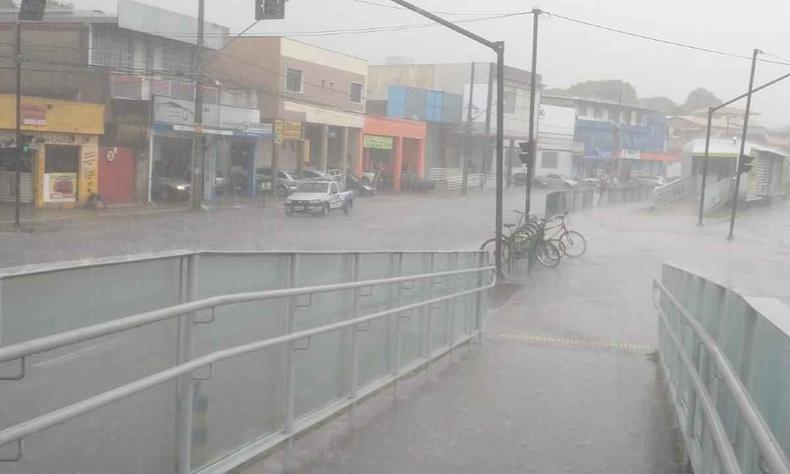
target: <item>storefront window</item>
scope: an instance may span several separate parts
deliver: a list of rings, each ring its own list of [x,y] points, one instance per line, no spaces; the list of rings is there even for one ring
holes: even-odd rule
[[[77,173],[79,166],[79,155],[80,147],[63,145],[46,145],[45,173]]]

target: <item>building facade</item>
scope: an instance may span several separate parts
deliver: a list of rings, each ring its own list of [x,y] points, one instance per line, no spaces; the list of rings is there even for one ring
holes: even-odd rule
[[[478,63],[412,64],[390,64],[370,66],[368,96],[374,100],[384,100],[388,98],[390,86],[404,86],[453,94],[462,97],[461,120],[463,125],[446,134],[444,140],[434,140],[434,135],[429,134],[427,161],[432,164],[441,164],[448,168],[462,168],[468,163],[470,167],[486,172],[494,172],[497,93],[496,88],[496,63]],[[505,167],[512,170],[518,160],[516,151],[517,142],[526,140],[529,134],[530,109],[529,104],[530,72],[512,67],[505,67],[504,112],[504,126],[507,150]],[[444,154],[434,147],[433,142],[441,143]],[[535,104],[540,105],[540,85]]]
[[[275,146],[262,155],[257,165],[281,169],[299,170],[308,166],[323,170],[336,169],[343,173],[360,167],[368,66],[366,61],[283,37],[261,37],[257,38],[241,38],[229,44],[222,54],[212,57],[209,68],[211,76],[219,81],[230,80],[243,87],[256,90],[261,98],[260,112],[264,119],[275,123]]]
[[[551,96],[544,96],[543,101],[547,104],[574,108],[576,112],[575,134],[576,164],[580,176],[595,176],[605,174],[616,176],[621,179],[648,175],[653,176],[665,176],[667,164],[681,159],[679,154],[667,153],[667,121],[665,116],[659,112],[634,105],[587,98]]]

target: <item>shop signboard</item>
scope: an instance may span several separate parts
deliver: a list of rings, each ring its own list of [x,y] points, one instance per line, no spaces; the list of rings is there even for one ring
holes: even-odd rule
[[[22,124],[27,126],[46,127],[47,123],[46,118],[46,106],[39,104],[27,104],[23,103],[21,107],[22,120]]]
[[[392,137],[381,136],[371,135],[364,135],[363,144],[365,148],[380,149],[385,150],[389,150],[393,149],[393,145],[394,141]]]
[[[77,173],[48,173],[44,175],[44,202],[51,203],[64,203],[75,202],[77,198]]]
[[[620,158],[622,159],[639,160],[640,158],[640,150],[636,149],[622,149],[620,152]]]
[[[282,120],[275,120],[274,125],[274,142],[277,144],[282,144],[284,140],[284,124]]]

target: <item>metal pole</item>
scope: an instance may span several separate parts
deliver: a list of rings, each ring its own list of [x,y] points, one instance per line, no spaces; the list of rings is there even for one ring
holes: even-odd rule
[[[192,186],[192,210],[201,210],[203,201],[205,164],[205,150],[202,133],[203,113],[202,87],[203,65],[203,60],[202,58],[204,43],[205,0],[199,0],[198,5],[198,16],[197,39],[195,51],[195,67],[196,71],[195,88],[195,105],[194,109],[195,129],[195,135],[193,139]]]
[[[15,135],[16,152],[15,187],[15,228],[19,231],[21,224],[20,210],[21,200],[21,175],[23,155],[21,140],[21,132],[22,112],[21,101],[22,97],[21,92],[21,76],[22,62],[21,39],[21,33],[22,25],[21,21],[17,20],[16,25],[15,56],[16,78],[16,112]]]
[[[178,379],[178,399],[177,403],[178,415],[178,428],[177,432],[178,448],[177,470],[178,474],[191,474],[193,410],[195,390],[193,375],[191,372]],[[178,333],[179,337],[177,360],[179,364],[187,362],[193,358],[194,342],[194,313],[187,313],[179,317]],[[197,297],[199,270],[199,257],[196,253],[187,257],[186,301],[194,301]]]
[[[503,177],[504,155],[504,64],[505,42],[498,42],[496,50],[497,52],[497,89],[498,93],[497,102],[497,116],[496,177],[496,208],[495,227],[496,231],[495,252],[495,264],[498,278],[504,278],[502,256],[503,224]]]
[[[466,133],[464,137],[462,180],[462,194],[466,195],[468,191],[468,180],[470,160],[470,137],[472,130],[473,115],[472,111],[474,95],[475,75],[475,62],[471,62],[470,86],[466,122]]]
[[[740,174],[740,164],[744,154],[747,136],[752,95],[757,56],[761,51],[754,48],[753,53],[746,107],[739,154],[736,161],[736,180],[732,200],[732,210],[729,229],[728,239],[733,239],[735,220],[737,209],[741,172]]]
[[[708,169],[710,137],[711,137],[712,119],[714,111],[714,108],[709,108],[708,112],[706,136],[704,156],[702,167],[702,185],[700,200],[698,219],[698,225],[703,226],[703,218],[705,197],[707,176]]]
[[[488,40],[432,13],[416,6],[405,0],[391,0],[392,2],[417,13],[479,43],[484,45],[495,51],[497,55],[497,87],[498,91],[497,122],[496,167],[496,208],[495,229],[496,227],[495,257],[497,276],[503,278],[501,251],[503,210],[503,189],[504,139],[504,58],[505,46],[503,41],[493,42]]]
[[[525,205],[525,219],[529,216],[531,208],[531,199],[532,183],[534,179],[537,148],[537,144],[535,138],[535,126],[534,128],[537,79],[537,56],[538,34],[538,17],[542,10],[536,9],[532,9],[533,19],[532,61],[531,69],[530,90],[530,110],[528,138],[530,149],[530,153],[527,174]]]

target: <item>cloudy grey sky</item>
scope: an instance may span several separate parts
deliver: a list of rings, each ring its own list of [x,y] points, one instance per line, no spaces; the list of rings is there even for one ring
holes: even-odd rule
[[[643,0],[535,0],[531,3],[515,0],[413,0],[416,4],[433,11],[473,13],[485,15],[528,10],[534,6],[550,12],[612,27],[747,56],[756,47],[773,56],[765,59],[785,58],[790,64],[790,33],[787,28],[787,0],[668,0],[647,2]],[[623,79],[633,84],[641,97],[664,95],[681,103],[690,90],[697,87],[707,87],[723,100],[744,93],[748,84],[749,60],[689,50],[598,30],[548,15],[541,19],[538,69],[549,87],[565,87],[579,81],[595,79]],[[408,56],[417,62],[482,61],[493,60],[493,53],[450,31],[437,27],[355,35],[313,36],[290,35],[300,40],[368,59],[372,63],[380,63],[388,56]],[[257,33],[296,32],[418,24],[426,21],[410,12],[362,3],[358,0],[289,0],[286,20],[261,22],[250,32]],[[508,65],[529,69],[531,41],[531,15],[471,23],[465,26],[490,39],[506,41]],[[790,83],[789,79],[756,96],[753,107],[761,114],[757,122],[772,127],[789,126]],[[254,0],[206,0],[208,20],[229,26],[236,33],[252,22]],[[196,15],[197,0],[140,0],[191,15]],[[759,63],[755,83],[762,83],[790,71],[790,66]],[[114,10],[115,0],[73,0],[77,7]],[[454,20],[474,18],[468,15],[445,15]],[[389,4],[388,0],[362,0],[383,4]]]

